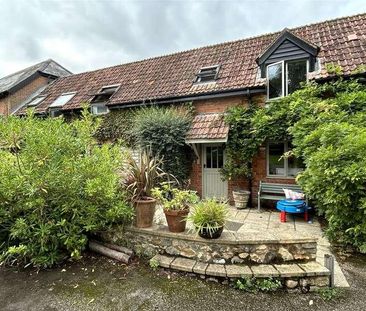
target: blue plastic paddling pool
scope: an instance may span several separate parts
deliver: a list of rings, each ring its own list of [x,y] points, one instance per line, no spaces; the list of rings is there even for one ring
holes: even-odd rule
[[[281,211],[280,218],[281,222],[286,222],[286,213],[304,213],[305,222],[306,221],[308,221],[308,208],[304,200],[281,200],[277,202],[276,206],[279,211]]]

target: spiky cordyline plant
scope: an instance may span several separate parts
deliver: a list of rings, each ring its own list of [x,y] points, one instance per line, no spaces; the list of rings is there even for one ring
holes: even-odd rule
[[[139,160],[137,161],[131,156],[127,164],[127,175],[124,181],[127,190],[131,195],[132,201],[140,200],[142,199],[151,198],[151,190],[160,182],[166,177],[168,176],[161,168],[163,162],[160,158],[152,156],[151,151],[148,149],[142,151],[139,156]]]

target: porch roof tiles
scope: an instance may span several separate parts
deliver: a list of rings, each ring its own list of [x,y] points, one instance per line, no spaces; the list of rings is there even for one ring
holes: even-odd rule
[[[217,141],[226,142],[229,130],[229,126],[224,122],[224,114],[211,113],[209,114],[199,114],[194,117],[191,127],[186,136],[186,142],[203,142],[207,140],[212,141]]]

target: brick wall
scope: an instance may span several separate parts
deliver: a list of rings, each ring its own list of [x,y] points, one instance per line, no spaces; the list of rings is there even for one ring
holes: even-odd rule
[[[252,190],[251,188],[252,196],[252,205],[257,207],[257,202],[259,186],[260,181],[268,182],[269,183],[294,184],[295,182],[295,178],[287,178],[267,177],[266,154],[266,147],[262,145],[259,149],[258,154],[254,157],[252,165]]]
[[[193,102],[193,105],[197,114],[204,113],[221,113],[226,111],[228,107],[239,106],[244,106],[248,105],[248,98],[241,96],[234,96],[236,97],[231,97],[219,99],[202,100]],[[203,187],[202,186],[202,163],[193,162],[190,178],[191,180],[191,188],[197,191],[200,196],[202,196]],[[229,200],[232,204],[232,191],[236,189],[242,189],[249,190],[249,181],[245,179],[240,180],[232,180],[228,181],[228,194]],[[256,103],[260,103],[264,101],[262,96],[256,96],[251,99]],[[200,155],[202,151],[201,148],[198,151]]]
[[[233,202],[232,193],[233,190],[238,189],[251,190],[252,207],[257,207],[257,195],[260,181],[272,182],[275,183],[294,184],[295,180],[292,178],[279,178],[267,177],[266,166],[266,150],[264,146],[262,146],[253,160],[253,173],[251,188],[250,187],[250,181],[246,179],[232,180],[228,181],[228,197],[231,204]],[[198,113],[216,113],[225,112],[228,107],[243,105],[248,105],[248,98],[241,96],[227,98],[197,101],[193,102],[197,114]],[[190,177],[191,181],[191,188],[197,191],[200,196],[202,196],[202,163],[193,163]],[[252,96],[252,101],[259,106],[263,106],[267,96],[263,95]],[[201,148],[197,151],[201,154]]]
[[[39,75],[38,77],[30,82],[20,89],[6,97],[2,99],[0,99],[0,114],[8,115],[10,111],[24,101],[32,94],[41,87],[47,84],[51,81],[50,79]]]

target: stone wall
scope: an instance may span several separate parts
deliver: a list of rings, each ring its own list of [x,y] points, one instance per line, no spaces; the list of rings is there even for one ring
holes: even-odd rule
[[[262,240],[250,241],[220,238],[219,240],[205,240],[194,235],[185,233],[179,234],[163,231],[133,228],[132,227],[123,232],[118,230],[102,237],[106,241],[132,248],[137,254],[151,258],[156,254],[169,255],[192,259],[207,263],[251,263],[262,264],[288,262],[299,262],[314,261],[316,258],[316,239],[309,239],[285,241]]]

